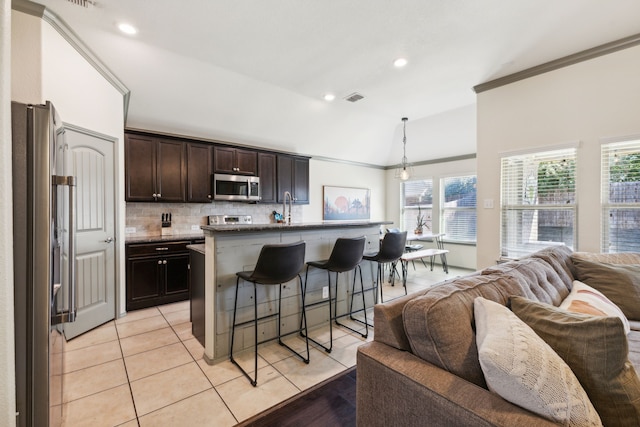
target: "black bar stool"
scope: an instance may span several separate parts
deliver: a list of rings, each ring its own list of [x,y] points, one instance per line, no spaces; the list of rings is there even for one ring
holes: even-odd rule
[[[377,304],[377,291],[379,286],[381,302],[384,302],[383,296],[382,285],[384,278],[384,264],[390,264],[391,275],[390,280],[393,286],[396,279],[394,273],[397,262],[403,254],[405,249],[407,232],[389,232],[385,234],[380,244],[380,250],[374,254],[364,254],[363,259],[377,263],[377,274],[376,281],[373,288],[376,289],[375,298]],[[407,293],[406,283],[404,284],[405,296]]]
[[[306,358],[281,341],[281,337],[303,331],[307,336],[307,325],[304,300],[304,290],[300,273],[304,265],[305,247],[305,242],[301,241],[293,244],[271,244],[262,246],[254,271],[236,272],[237,278],[231,339],[230,361],[238,367],[254,387],[257,385],[257,379],[258,345],[278,338],[279,344],[287,348],[305,362],[309,364],[309,347],[308,340],[306,340],[307,357]],[[298,277],[302,301],[301,328],[281,336],[281,306],[282,284],[292,280]],[[252,322],[254,323],[254,341],[255,347],[254,370],[255,378],[251,378],[247,372],[240,366],[233,356],[234,335],[236,326],[240,326]],[[253,283],[254,291],[254,319],[236,325],[236,318],[239,282],[241,278],[246,281]],[[278,306],[278,313],[258,318],[257,307],[257,284],[264,285],[279,285]],[[267,318],[277,316],[277,337],[268,339],[258,342],[258,321]]]
[[[364,311],[365,313],[365,334],[346,325],[339,323],[338,318],[348,316],[352,316],[353,302],[355,289],[356,273],[360,272],[361,289],[363,289],[362,273],[359,265],[362,260],[365,243],[365,236],[355,238],[338,238],[335,243],[330,256],[328,260],[316,261],[308,261],[305,278],[305,289],[308,283],[308,277],[309,267],[327,270],[329,298],[328,301],[319,301],[305,306],[310,307],[328,302],[329,309],[330,343],[329,347],[325,346],[312,338],[306,337],[310,340],[325,349],[326,352],[330,353],[332,349],[332,320],[338,325],[346,328],[361,335],[365,338],[368,336],[368,326],[366,323],[366,308],[364,296],[364,292],[361,292]],[[337,309],[339,273],[345,272],[355,270],[352,291],[350,312],[340,315],[337,314]],[[332,297],[331,286],[331,272],[336,272],[336,277],[335,281],[336,285],[335,299]],[[331,303],[333,299],[334,303],[334,310],[332,311]]]

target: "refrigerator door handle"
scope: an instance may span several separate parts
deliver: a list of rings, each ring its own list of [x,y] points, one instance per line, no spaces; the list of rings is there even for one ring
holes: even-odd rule
[[[68,246],[68,276],[69,282],[68,305],[68,309],[54,314],[52,314],[52,324],[56,324],[70,322],[74,322],[76,317],[76,272],[75,267],[76,251],[75,244],[76,222],[76,180],[74,176],[53,176],[53,186],[60,185],[69,186],[69,194],[68,201],[69,205]]]

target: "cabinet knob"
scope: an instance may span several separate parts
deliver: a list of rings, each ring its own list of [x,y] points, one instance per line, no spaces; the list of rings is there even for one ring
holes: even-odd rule
[[[162,260],[158,260],[158,265],[162,265]]]
[[[155,193],[153,193],[152,196],[154,198],[156,198],[158,195]]]
[[[167,263],[167,260],[163,260],[162,263],[164,265],[168,264]]]
[[[210,199],[213,197],[209,194],[208,196],[207,194],[207,198]]]
[[[160,198],[161,196],[160,192],[159,194],[158,192],[157,197]]]

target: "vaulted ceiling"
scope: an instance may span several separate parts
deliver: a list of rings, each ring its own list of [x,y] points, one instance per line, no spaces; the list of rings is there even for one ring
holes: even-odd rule
[[[398,164],[402,147],[401,117],[407,116],[408,160],[422,160],[475,153],[473,137],[460,142],[448,137],[447,127],[474,127],[472,86],[640,32],[640,2],[636,0],[344,0],[173,0],[96,0],[86,8],[65,0],[36,0],[60,17],[131,91],[126,126],[233,142],[241,144],[379,165]],[[139,29],[133,37],[120,32],[116,26],[125,21]],[[354,104],[343,99],[355,91],[365,97]],[[405,68],[395,68],[392,62],[401,57],[408,59]],[[322,99],[327,92],[337,97],[331,103]],[[420,132],[412,138],[412,126]]]

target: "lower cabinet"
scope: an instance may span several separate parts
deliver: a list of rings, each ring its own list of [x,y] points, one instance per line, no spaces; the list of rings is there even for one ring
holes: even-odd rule
[[[183,241],[148,243],[131,243],[126,245],[127,268],[126,277],[126,310],[129,311],[189,299],[189,250],[185,247],[193,242],[190,240]]]

